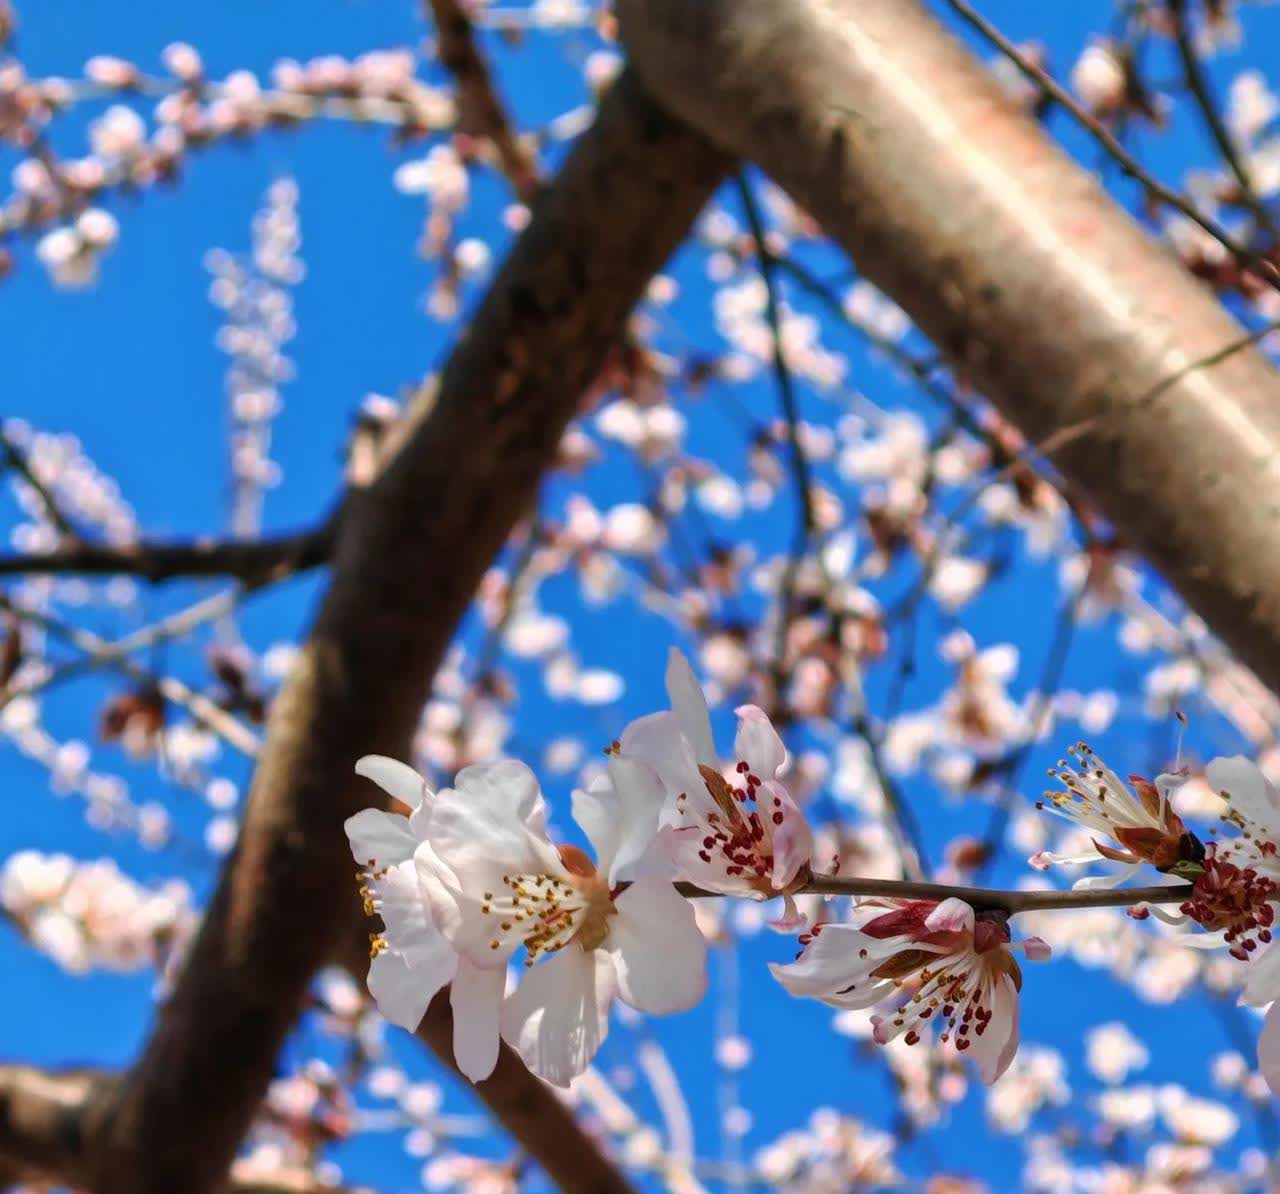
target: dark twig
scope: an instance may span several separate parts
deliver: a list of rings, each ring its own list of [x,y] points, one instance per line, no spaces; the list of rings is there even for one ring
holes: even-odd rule
[[[1186,0],[1170,0],[1169,5],[1174,24],[1174,36],[1187,87],[1194,97],[1212,137],[1238,184],[1243,202],[1254,216],[1258,224],[1268,235],[1273,246],[1280,238],[1280,231],[1272,214],[1259,197],[1248,171],[1220,114],[1209,83],[1193,45],[1188,25]]]
[[[214,539],[173,542],[143,541],[135,544],[113,545],[78,542],[47,553],[0,556],[0,575],[66,574],[71,575],[133,575],[154,584],[178,578],[227,576],[239,579],[253,588],[328,563],[336,530],[336,519],[331,518],[313,530],[253,540]]]

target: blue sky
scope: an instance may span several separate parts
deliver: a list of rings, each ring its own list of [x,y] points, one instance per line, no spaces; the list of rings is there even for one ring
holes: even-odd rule
[[[227,507],[223,357],[213,344],[220,316],[208,301],[203,255],[212,247],[246,249],[251,218],[272,179],[289,174],[298,180],[307,276],[295,293],[298,335],[288,349],[298,371],[275,429],[273,453],[286,479],[266,500],[266,527],[283,530],[315,521],[338,491],[343,443],[365,393],[402,394],[445,356],[454,335],[422,314],[432,268],[414,255],[423,207],[391,186],[393,168],[424,149],[393,147],[383,129],[326,124],[199,152],[176,185],[113,201],[122,236],[89,293],[53,289],[28,250],[0,291],[6,385],[2,414],[78,435],[95,463],[120,481],[148,534],[189,535],[223,528]],[[212,76],[243,66],[265,75],[275,60],[417,43],[427,31],[413,0],[182,4],[135,0],[125,6],[46,0],[21,6],[20,50],[30,73],[74,75],[92,53],[114,53],[157,70],[162,47],[180,39],[199,47]],[[757,1050],[740,1083],[755,1124],[746,1151],[801,1123],[811,1108],[825,1102],[887,1127],[887,1070],[853,1041],[831,1034],[826,1009],[783,999],[763,963],[790,957],[791,942],[764,934],[742,944],[743,1028]],[[150,1017],[150,976],[67,976],[8,930],[0,930],[0,1058],[55,1064],[125,1065],[143,1039]],[[1192,1053],[1158,1052],[1145,1076],[1152,1081],[1202,1082],[1202,1055],[1225,1046],[1219,1021],[1201,1000],[1154,1010],[1117,985],[1061,961],[1030,977],[1023,1035],[1065,1051],[1078,1092],[1094,1084],[1079,1059],[1079,1033],[1106,1018],[1147,1025],[1156,1039],[1197,1041]],[[627,720],[662,700],[655,652],[672,639],[667,624],[633,614],[640,632],[622,634],[611,611],[583,611],[567,583],[547,586],[546,605],[571,613],[581,654],[628,677],[626,701],[596,714],[559,707],[535,690],[535,669],[513,669],[523,683],[516,730],[521,741],[539,742],[568,729],[606,740]],[[28,846],[87,858],[110,854],[139,877],[161,877],[182,869],[175,858],[87,828],[78,801],[51,797],[43,770],[3,750],[0,777],[10,808],[0,831],[0,855]],[[965,612],[964,623],[981,645],[1011,639],[1024,653],[1016,692],[1033,686],[1049,642],[1059,590],[1051,569],[1018,568]],[[538,37],[517,53],[492,42],[504,88],[521,127],[538,126],[583,98],[576,62],[593,44],[577,33],[559,41]],[[1021,1155],[984,1123],[981,1100],[972,1093],[944,1126],[902,1152],[902,1165],[919,1177],[938,1160],[1007,1190],[1017,1186]],[[684,1081],[703,1154],[720,1152],[712,1057],[715,1005],[712,1000],[687,1015],[648,1027],[667,1047]],[[984,0],[980,9],[1015,38],[1041,38],[1060,70],[1073,62],[1090,31],[1106,28],[1111,6],[1091,0],[1035,4]],[[299,636],[315,599],[316,580],[292,582],[249,606],[242,627],[255,647]],[[342,1152],[350,1176],[390,1191],[417,1189],[417,1167],[390,1139],[366,1138]],[[1082,631],[1067,669],[1069,686],[1132,686],[1133,663],[1118,656],[1106,629]],[[1201,131],[1185,119],[1164,136],[1138,141],[1155,169],[1172,181],[1208,152]],[[686,287],[674,314],[687,341],[716,345],[700,263],[686,254],[673,268]],[[908,786],[935,851],[961,828],[981,831],[986,810],[940,802],[924,783]],[[182,829],[198,836],[207,814],[105,746],[95,756],[135,782],[135,796],[164,799]],[[859,388],[878,403],[928,409],[845,335],[831,341],[847,352]],[[107,683],[97,680],[50,697],[49,720],[88,739]],[[1137,771],[1171,746],[1172,730],[1148,727],[1130,710],[1110,736]],[[692,446],[712,456],[736,432],[712,390],[690,413]],[[463,229],[490,238],[506,193],[492,178],[480,174]],[[1266,65],[1280,39],[1280,7],[1249,12],[1250,60]],[[592,495],[600,503],[640,497],[635,473],[605,470],[592,477]],[[149,615],[178,608],[206,589],[177,584],[145,599]],[[85,117],[61,120],[52,141],[68,155],[83,145]],[[941,670],[926,658],[907,695],[909,707],[937,689]],[[603,1058],[607,1066],[630,1062],[637,1037],[618,1026]],[[430,1076],[434,1067],[399,1039],[392,1046],[410,1071]],[[751,531],[775,548],[789,526],[781,513]],[[1051,126],[1092,163],[1090,148],[1058,112]],[[132,628],[121,616],[95,611],[86,620],[105,634]],[[766,379],[743,399],[762,416],[774,402]],[[1236,745],[1209,722],[1201,721],[1202,750]],[[816,420],[832,417],[820,398],[804,394],[805,414]],[[1243,60],[1229,55],[1214,67],[1220,84]],[[290,1046],[294,1057],[325,1045],[305,1035]],[[1006,860],[994,878],[1016,881],[1022,864]],[[212,873],[208,863],[185,874],[204,889]],[[1057,753],[1052,746],[1032,760],[1032,776]],[[565,817],[567,788],[550,786]],[[468,1093],[457,1090],[449,1105],[468,1107]]]

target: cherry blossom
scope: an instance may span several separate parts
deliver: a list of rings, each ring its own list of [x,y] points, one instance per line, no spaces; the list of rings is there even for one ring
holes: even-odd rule
[[[1214,759],[1205,769],[1207,782],[1228,804],[1222,821],[1236,833],[1210,844],[1190,899],[1182,907],[1183,912],[1212,932],[1220,932],[1232,956],[1248,964],[1240,1002],[1253,1007],[1270,1006],[1259,1042],[1259,1064],[1272,1091],[1280,1092],[1280,1001],[1280,963],[1280,949],[1272,940],[1280,891],[1280,794],[1255,763],[1241,755]],[[1259,945],[1268,947],[1258,954]]]
[[[615,748],[617,757],[642,759],[658,773],[666,790],[662,836],[679,874],[709,890],[764,899],[783,894],[788,908],[776,927],[791,929],[800,924],[792,894],[809,876],[813,844],[812,832],[803,813],[778,777],[787,764],[787,749],[765,713],[754,705],[739,706],[732,765],[723,770],[714,745],[707,702],[686,657],[672,648],[666,673],[666,686],[672,709],[635,720],[623,733]]]
[[[1088,877],[1077,882],[1076,887],[1111,886],[1128,876],[1130,867],[1146,862],[1172,877],[1192,878],[1200,873],[1205,851],[1199,839],[1189,831],[1172,807],[1171,796],[1185,778],[1174,774],[1160,774],[1153,782],[1133,774],[1129,778],[1132,789],[1084,743],[1077,743],[1049,774],[1063,785],[1064,791],[1048,790],[1036,806],[1117,844],[1111,845],[1093,836],[1094,851],[1076,856],[1063,856],[1041,851],[1030,859],[1039,870],[1052,865],[1079,865],[1103,859],[1120,864],[1119,870],[1107,877]]]
[[[615,995],[638,1010],[665,1015],[694,1006],[706,985],[706,947],[689,905],[665,879],[642,877],[623,883],[651,849],[665,793],[656,773],[633,759],[612,758],[607,772],[589,790],[574,792],[574,818],[596,852],[595,862],[577,845],[554,846],[547,834],[545,804],[532,771],[514,759],[474,765],[459,773],[455,787],[436,794],[427,831],[429,839],[415,850],[418,874],[437,924],[460,956],[452,993],[457,1063],[473,1081],[486,1077],[496,1063],[499,1033],[518,1050],[533,1072],[561,1086],[585,1070],[607,1034],[609,1009]],[[523,946],[527,971],[515,991],[504,1000],[508,961]]]
[[[372,938],[368,985],[380,1011],[388,1020],[411,1031],[416,1029],[436,993],[457,976],[461,963],[437,927],[421,892],[414,863],[414,852],[425,839],[435,798],[420,775],[407,765],[385,756],[365,756],[356,763],[355,772],[374,781],[396,800],[412,809],[409,817],[369,807],[347,820],[345,826],[355,861],[367,869],[362,888],[367,913],[381,916],[385,930]]]
[[[971,1053],[986,1084],[994,1083],[1010,1065],[1019,1044],[1019,996],[1023,976],[1013,954],[1020,949],[1030,961],[1047,959],[1050,948],[1036,936],[1012,945],[1006,916],[990,913],[978,914],[964,901],[953,898],[940,902],[924,900],[865,901],[858,911],[872,913],[857,924],[822,923],[800,938],[805,947],[795,963],[769,966],[775,977],[791,994],[815,998],[841,1009],[866,1009],[901,999],[896,1008],[872,1017],[875,1041],[883,1045],[903,1034],[908,1046],[921,1040],[921,1028],[936,1014],[943,1025],[940,1041],[954,1040],[956,1050]]]

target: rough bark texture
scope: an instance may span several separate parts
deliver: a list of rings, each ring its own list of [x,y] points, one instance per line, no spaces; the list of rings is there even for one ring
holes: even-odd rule
[[[1131,543],[1156,564],[1220,637],[1273,688],[1280,678],[1280,378],[1211,293],[1158,245],[1028,117],[1013,107],[977,60],[914,0],[620,0],[623,35],[634,68],[657,99],[730,152],[751,158],[817,219],[871,281],[887,292],[1034,442],[1064,428],[1089,428],[1053,454],[1056,462],[1090,492]]]
[[[526,512],[576,404],[623,333],[627,314],[656,270],[676,247],[727,165],[723,157],[652,105],[628,75],[604,102],[597,121],[535,206],[534,216],[444,370],[434,397],[409,416],[398,448],[371,487],[348,498],[335,547],[332,580],[302,654],[273,710],[237,849],[225,868],[188,962],[139,1062],[85,1125],[90,1171],[97,1194],[198,1194],[219,1187],[272,1073],[278,1049],[296,1020],[313,972],[338,951],[354,902],[353,868],[342,827],[344,819],[376,798],[372,786],[352,775],[353,760],[368,751],[404,756],[436,667],[475,588],[517,519]],[[568,1190],[601,1191],[626,1188],[545,1088],[525,1084],[519,1098],[541,1100],[551,1132],[521,1131],[527,1145]],[[496,1079],[480,1091],[501,1114],[509,1101]]]

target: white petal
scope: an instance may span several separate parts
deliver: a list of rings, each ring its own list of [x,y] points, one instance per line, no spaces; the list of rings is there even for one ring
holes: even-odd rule
[[[1205,768],[1206,781],[1215,792],[1229,792],[1231,807],[1253,822],[1266,834],[1280,836],[1280,799],[1274,787],[1253,762],[1241,755],[1215,758]]]
[[[707,944],[697,926],[692,905],[669,884],[650,879],[636,881],[616,899],[617,916],[612,921],[606,947],[616,960],[619,995],[629,1004],[645,1012],[662,1015],[690,1009],[702,999],[707,987]]]
[[[764,711],[753,705],[742,705],[735,710],[739,723],[735,739],[735,757],[748,763],[752,772],[762,779],[774,779],[786,761],[787,753],[784,743]]]
[[[546,808],[535,774],[523,763],[514,759],[500,759],[489,763],[476,764],[463,769],[455,779],[455,787],[473,807],[504,819],[515,818],[534,833],[546,833]]]
[[[634,758],[611,756],[607,775],[596,777],[588,790],[574,790],[572,797],[573,817],[588,838],[596,856],[597,868],[605,873],[610,884],[616,883],[624,868],[632,871],[653,848],[657,835],[659,815],[666,801],[666,790],[656,771]]]
[[[925,927],[932,931],[938,932],[942,931],[973,932],[975,920],[973,908],[963,900],[951,897],[938,904],[925,920]]]
[[[1261,954],[1256,956],[1247,964],[1241,1002],[1251,1006],[1264,1006],[1280,997],[1280,941],[1273,941]]]
[[[686,657],[673,647],[670,652],[666,674],[666,686],[672,709],[678,718],[681,730],[692,746],[697,762],[712,767],[717,766],[717,756],[712,735],[709,712],[705,696]]]
[[[429,794],[424,778],[411,767],[400,761],[386,756],[367,755],[360,758],[355,765],[355,773],[373,781],[389,794],[411,808],[416,808]]]
[[[1260,1070],[1273,1094],[1280,1094],[1280,1002],[1272,1005],[1266,1016],[1258,1045],[1258,1058]]]
[[[409,818],[377,809],[365,809],[346,820],[344,824],[354,858],[360,866],[378,870],[404,861],[412,857],[419,840],[411,830]]]
[[[636,719],[625,728],[620,738],[620,749],[623,756],[637,759],[657,771],[672,797],[684,793],[695,793],[704,790],[705,782],[699,772],[693,746],[682,731],[678,716],[669,712],[661,712]]]
[[[474,965],[464,958],[459,958],[457,973],[451,989],[451,1002],[454,1024],[454,1047],[455,1061],[460,1071],[474,1083],[489,1077],[496,1063],[499,1049],[499,1013],[506,982],[505,967],[482,968]]]
[[[532,771],[513,759],[466,768],[458,775],[456,790],[446,789],[437,793],[430,823],[430,840],[434,852],[465,886],[491,889],[503,874],[561,873],[557,854],[545,835],[545,806]]]
[[[526,972],[516,991],[506,1000],[501,1014],[502,1036],[517,1050],[531,1071],[555,1085],[565,1086],[587,1068],[607,1035],[609,1006],[614,992],[616,977],[613,959],[601,950],[585,951],[572,944]]]
[[[782,823],[772,827],[773,868],[771,878],[774,889],[780,891],[789,886],[797,876],[802,867],[812,863],[813,835],[806,818],[783,784],[767,779],[758,791],[757,800],[763,816],[781,815]]]
[[[414,862],[409,860],[389,869],[379,878],[370,882],[370,889],[377,900],[379,914],[383,920],[388,948],[403,957],[411,967],[429,967],[444,974],[437,987],[452,978],[454,953],[435,922],[427,896],[419,882]]]
[[[872,977],[870,973],[895,952],[895,948],[848,925],[824,924],[794,963],[782,965],[771,962],[770,971],[782,986],[792,995],[817,998],[843,1006],[847,996],[858,1002],[869,992],[877,992],[876,998],[892,989],[892,984]]]
[[[982,1081],[989,1086],[1000,1078],[1011,1063],[1019,1045],[1020,1031],[1019,1023],[1020,1009],[1018,993],[1011,978],[1006,974],[1000,974],[992,985],[991,996],[991,1016],[982,1035],[970,1034],[971,1047],[964,1052],[977,1063]]]
[[[368,987],[382,1015],[390,1022],[412,1032],[418,1027],[432,999],[444,984],[436,984],[421,971],[412,969],[402,957],[388,950],[381,953],[370,961],[368,976]]]

